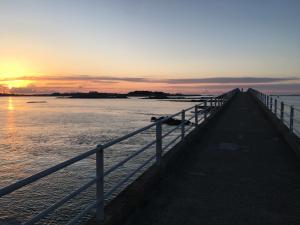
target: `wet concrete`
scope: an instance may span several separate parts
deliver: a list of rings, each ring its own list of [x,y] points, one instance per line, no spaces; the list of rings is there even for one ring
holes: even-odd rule
[[[295,225],[300,224],[300,160],[272,126],[269,120],[265,117],[255,101],[246,93],[240,93],[233,100],[230,105],[209,127],[206,133],[198,138],[193,146],[185,150],[191,152],[188,157],[184,159],[178,167],[165,175],[157,188],[150,193],[152,199],[141,207],[123,224],[130,225],[231,225],[237,224],[242,225]]]

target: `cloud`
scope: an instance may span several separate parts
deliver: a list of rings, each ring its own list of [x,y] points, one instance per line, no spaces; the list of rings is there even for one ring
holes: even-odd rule
[[[222,77],[200,78],[194,78],[172,79],[153,79],[141,77],[127,77],[105,76],[79,75],[67,76],[62,76],[56,75],[58,76],[26,76],[15,78],[12,80],[21,80],[44,81],[90,81],[100,83],[111,83],[124,82],[147,83],[155,83],[178,84],[193,84],[200,83],[198,84],[205,83],[205,84],[212,83],[217,83],[228,84],[232,83],[237,84],[242,84],[246,83],[248,84],[253,83],[251,84],[260,83],[269,83],[284,82],[296,80],[300,79],[296,77],[285,77],[287,78],[281,77],[282,78],[276,77]],[[0,79],[0,81],[8,81],[12,79],[6,78],[4,79]]]
[[[232,83],[237,84],[241,84],[248,83],[246,84],[265,83],[269,83],[282,82],[295,80],[299,80],[299,78],[293,77],[282,78],[268,77],[213,77],[211,78],[199,78],[193,79],[195,78],[189,79],[171,79],[161,80],[166,83],[171,84],[182,84],[203,83],[217,83],[228,84]]]
[[[0,81],[20,80],[24,80],[41,81],[86,81],[105,82],[121,81],[134,82],[149,82],[150,80],[146,78],[138,77],[120,77],[100,76],[82,75],[64,76],[60,76],[56,75],[58,76],[26,76],[10,79],[8,78],[0,79]]]

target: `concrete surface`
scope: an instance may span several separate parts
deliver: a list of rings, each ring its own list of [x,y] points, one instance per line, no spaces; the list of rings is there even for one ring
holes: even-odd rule
[[[247,93],[239,93],[231,104],[210,126],[206,133],[198,138],[195,145],[185,151],[192,151],[176,169],[167,174],[153,192],[149,193],[151,200],[141,207],[123,224],[130,225],[245,225],[295,225],[300,224],[300,162],[296,155],[273,128],[256,103]]]

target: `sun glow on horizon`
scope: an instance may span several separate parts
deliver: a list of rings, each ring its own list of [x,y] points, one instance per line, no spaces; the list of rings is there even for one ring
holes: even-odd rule
[[[8,81],[4,81],[0,82],[0,83],[4,85],[10,90],[14,88],[24,88],[33,83],[33,81],[23,80],[10,80]]]
[[[23,88],[35,82],[24,79],[20,79],[20,78],[28,76],[32,76],[34,73],[25,62],[23,62],[16,60],[5,60],[7,61],[2,61],[0,64],[0,85],[7,87],[10,90],[14,88]]]

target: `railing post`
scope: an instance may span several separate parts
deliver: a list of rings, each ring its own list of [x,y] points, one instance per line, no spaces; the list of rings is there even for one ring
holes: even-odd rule
[[[207,118],[207,103],[205,100],[204,105],[204,120],[208,119]]]
[[[283,123],[284,121],[284,104],[285,103],[281,102],[280,116],[280,119]]]
[[[181,124],[182,122],[181,129],[181,138],[183,141],[185,134],[185,110],[182,110],[181,117]]]
[[[96,199],[98,203],[97,205],[96,212],[96,224],[99,225],[101,224],[104,218],[104,156],[103,149],[101,145],[98,146],[98,150],[96,153],[96,175],[97,179],[96,184]]]
[[[162,154],[162,122],[160,121],[159,120],[156,124],[156,161],[159,165],[160,163],[161,158]]]
[[[277,99],[275,99],[275,107],[274,105],[275,111],[275,116],[277,116]]]
[[[272,113],[273,111],[273,98],[271,96],[270,101],[270,109]]]
[[[265,105],[267,105],[267,95],[265,93]]]
[[[198,105],[196,105],[195,108],[195,113],[194,111],[195,115],[195,126],[198,126]]]
[[[290,131],[293,132],[294,117],[294,106],[291,106],[290,109]]]

